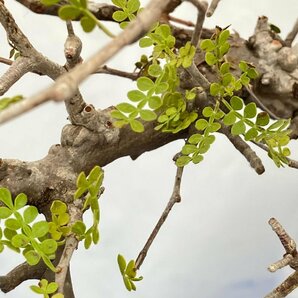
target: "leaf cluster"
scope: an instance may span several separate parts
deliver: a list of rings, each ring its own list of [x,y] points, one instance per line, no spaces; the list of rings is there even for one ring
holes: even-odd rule
[[[119,22],[120,27],[123,29],[129,24],[129,22],[135,19],[138,12],[140,8],[140,1],[138,0],[112,0],[112,3],[120,8],[121,9],[113,13],[112,17],[115,21]]]
[[[84,202],[83,209],[85,210],[89,208],[91,209],[93,217],[93,223],[91,227],[87,230],[85,225],[82,221],[78,221],[71,227],[71,231],[77,234],[80,240],[84,240],[84,245],[87,250],[90,247],[92,242],[96,245],[99,241],[100,236],[98,227],[100,218],[100,209],[98,199],[102,192],[101,188],[104,176],[104,172],[99,166],[95,166],[90,172],[86,178],[85,172],[81,172],[78,177],[76,182],[77,186],[77,190],[74,195],[74,199],[78,199],[84,196]]]
[[[38,209],[34,206],[28,206],[21,215],[20,211],[27,203],[27,196],[22,193],[17,196],[13,202],[11,194],[7,188],[0,188],[0,200],[5,206],[0,207],[0,219],[4,221],[5,230],[0,229],[0,251],[2,252],[4,248],[4,245],[17,252],[21,251],[29,265],[36,265],[42,259],[45,264],[53,271],[56,269],[50,261],[55,258],[55,253],[57,249],[58,245],[56,241],[47,237],[49,230],[49,223],[43,220],[32,223],[38,217]]]
[[[143,278],[142,276],[138,277],[136,277],[137,273],[136,274],[135,262],[134,260],[130,260],[127,265],[127,263],[125,259],[122,255],[118,254],[117,260],[119,268],[120,271],[123,279],[124,284],[127,290],[129,291],[133,290],[134,292],[136,289],[136,287],[134,282],[142,280]]]
[[[57,290],[58,288],[58,284],[55,282],[50,282],[49,284],[48,280],[44,279],[41,279],[39,282],[38,286],[34,285],[30,286],[31,290],[36,293],[39,294],[43,295],[44,298],[64,298],[64,295],[60,293],[54,294]],[[52,295],[53,294],[55,295]]]

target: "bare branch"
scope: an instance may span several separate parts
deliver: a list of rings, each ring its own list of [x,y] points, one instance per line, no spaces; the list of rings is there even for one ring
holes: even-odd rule
[[[271,272],[276,272],[276,271],[285,267],[289,265],[293,259],[293,256],[290,254],[286,254],[282,259],[272,264],[268,267],[268,270]]]
[[[221,0],[212,0],[212,1],[208,9],[207,13],[207,17],[211,17],[216,9],[220,1]]]
[[[198,14],[194,32],[193,31],[191,42],[196,48],[198,46],[198,42],[200,39],[201,34],[206,13],[208,5],[209,4],[205,1],[195,0],[186,0],[190,2],[195,6],[196,6],[198,10]]]
[[[271,218],[268,223],[272,228],[272,229],[277,235],[285,249],[286,253],[294,256],[297,254],[296,245],[295,241],[291,238],[282,226],[275,218]]]
[[[298,287],[298,272],[296,271],[293,273],[284,281],[276,288],[270,293],[263,298],[283,298],[290,294],[293,291]]]
[[[9,59],[2,57],[0,57],[0,63],[2,63],[8,65],[12,65],[13,61]]]
[[[263,165],[261,160],[246,142],[242,140],[239,136],[235,136],[231,134],[230,128],[221,123],[221,127],[220,132],[222,132],[230,141],[234,146],[247,160],[250,164],[252,168],[256,171],[256,173],[260,175],[264,173],[265,169]]]
[[[44,263],[42,262],[34,266],[32,266],[25,262],[16,267],[8,273],[8,274],[4,276],[0,276],[0,287],[1,291],[5,293],[9,292],[14,289],[20,284],[24,281],[28,280],[29,279],[41,279],[46,270],[47,269]]]
[[[106,74],[118,76],[125,78],[126,78],[133,80],[137,80],[140,75],[140,73],[134,72],[127,72],[116,69],[111,68],[106,65],[104,65],[95,72],[95,73],[100,74]]]
[[[97,53],[83,64],[77,66],[68,73],[58,78],[56,82],[52,86],[40,93],[22,102],[22,104],[17,104],[3,111],[0,115],[0,123],[3,123],[27,111],[40,104],[49,100],[61,101],[71,98],[77,90],[79,84],[91,74],[95,72],[99,67],[112,57],[125,46],[137,40],[148,31],[150,27],[160,16],[171,0],[158,1],[160,0],[152,0],[149,4],[138,16],[135,21],[132,22],[126,27],[127,28],[111,41]]]
[[[285,40],[285,42],[286,46],[291,47],[292,43],[296,37],[298,33],[298,18],[297,18],[293,28],[288,34]]]
[[[190,27],[195,27],[195,24],[193,22],[189,21],[174,17],[175,16],[170,15],[169,14],[167,18],[168,20],[169,21],[170,21],[180,24]]]
[[[171,210],[175,203],[179,203],[181,200],[180,189],[183,171],[183,167],[177,167],[177,168],[174,185],[173,192],[167,205],[160,218],[152,232],[149,237],[146,243],[136,259],[135,268],[137,270],[140,268],[147,255],[149,249],[154,240],[168,216]]]
[[[192,65],[185,70],[191,75],[191,77],[204,89],[209,91],[210,83],[208,80],[201,72],[196,66],[193,62]]]

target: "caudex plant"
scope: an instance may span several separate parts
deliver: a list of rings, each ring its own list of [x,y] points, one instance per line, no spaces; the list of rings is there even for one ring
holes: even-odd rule
[[[7,248],[23,255],[26,262],[0,278],[0,290],[8,293],[25,280],[34,278],[40,281],[31,287],[32,291],[45,297],[64,298],[75,297],[71,282],[69,265],[74,251],[83,244],[86,249],[100,242],[100,198],[103,193],[103,167],[120,157],[128,155],[134,159],[146,151],[155,149],[175,140],[182,139],[186,142],[174,158],[176,173],[173,192],[165,209],[137,258],[128,261],[119,253],[117,259],[121,278],[128,291],[136,291],[136,284],[144,278],[137,274],[155,238],[175,203],[181,202],[180,188],[184,167],[191,163],[200,164],[219,134],[225,135],[238,151],[246,158],[252,168],[260,175],[265,171],[261,160],[249,145],[253,143],[266,151],[277,167],[288,167],[298,168],[298,163],[290,158],[289,141],[298,137],[297,114],[298,53],[291,47],[298,30],[297,23],[284,41],[279,35],[278,28],[265,17],[259,18],[254,35],[246,42],[227,28],[217,27],[211,30],[203,28],[205,16],[211,17],[219,1],[211,1],[209,8],[207,2],[188,0],[199,10],[196,25],[175,17],[171,13],[183,2],[178,0],[153,0],[143,9],[139,0],[112,0],[110,4],[98,4],[84,0],[41,0],[37,6],[31,5],[34,1],[17,1],[22,4],[43,14],[53,14],[65,21],[68,33],[64,51],[66,60],[65,65],[59,65],[46,57],[33,47],[5,6],[4,2],[0,0],[0,22],[6,31],[11,49],[9,59],[1,59],[10,69],[0,77],[0,91],[2,95],[27,72],[48,76],[55,81],[50,87],[33,96],[17,95],[0,99],[0,124],[5,122],[49,100],[64,101],[70,123],[62,129],[61,144],[51,147],[47,156],[38,162],[23,162],[15,160],[0,160],[0,253]],[[97,73],[103,73],[135,80],[135,87],[127,93],[127,100],[105,110],[96,110],[93,105],[86,103],[78,88],[80,83],[87,77]],[[266,298],[285,297],[298,286],[297,250],[293,240],[275,218],[268,221],[282,242],[286,252],[282,259],[269,267],[271,272],[289,265],[296,271],[269,294]],[[83,60],[81,56],[82,43],[72,27],[72,21],[79,21],[86,34],[97,28],[111,38],[110,42],[89,59]],[[135,62],[133,73],[111,68],[103,64],[124,47],[135,42],[148,51]],[[119,23],[119,35],[105,25],[105,20]],[[86,224],[86,215],[91,216],[91,225]],[[180,24],[192,26],[193,30],[182,28]]]

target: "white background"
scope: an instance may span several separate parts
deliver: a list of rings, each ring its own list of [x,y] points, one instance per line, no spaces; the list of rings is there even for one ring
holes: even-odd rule
[[[174,154],[180,150],[182,142],[178,141],[152,152],[146,153],[135,161],[123,157],[105,168],[105,192],[101,200],[101,242],[87,251],[82,247],[75,254],[72,264],[74,287],[77,297],[97,297],[114,298],[118,297],[155,298],[197,298],[262,298],[290,273],[291,269],[284,269],[275,274],[269,273],[266,269],[269,264],[281,258],[284,252],[282,246],[266,222],[273,216],[280,220],[290,234],[298,240],[297,216],[298,212],[297,171],[289,168],[277,169],[264,153],[256,148],[266,167],[266,172],[260,177],[251,169],[245,160],[224,137],[218,136],[217,140],[201,165],[186,167],[182,185],[182,202],[175,206],[148,254],[140,272],[145,279],[138,283],[136,293],[130,293],[125,290],[117,266],[116,257],[119,252],[129,259],[136,258],[159,217],[171,194],[175,168],[171,160]],[[27,160],[37,160],[45,156],[49,147],[59,141],[61,129],[67,122],[63,104],[48,103],[0,127],[0,157]],[[242,1],[223,0],[212,18],[207,20],[205,26],[212,28],[216,25],[223,27],[229,25],[247,39],[252,33],[258,16],[265,15],[269,17],[269,21],[281,28],[283,37],[287,34],[297,18],[298,5],[297,0],[285,0]],[[41,16],[32,13],[12,0],[5,0],[6,4],[15,17],[18,24],[38,50],[57,62],[64,65],[63,46],[66,35],[66,29],[62,21],[54,17]],[[134,88],[134,84],[126,79],[97,75],[83,83],[81,90],[87,102],[93,103],[97,107],[104,108],[126,99],[126,91]],[[51,83],[49,79],[29,74],[9,90],[6,96],[18,94],[32,95]],[[125,49],[107,64],[132,72],[134,63],[143,51],[134,46]],[[107,38],[98,30],[86,36],[77,25],[76,32],[84,41],[83,57],[86,58],[102,47]],[[3,275],[23,260],[6,249],[0,257],[0,274]],[[0,297],[35,297],[28,286],[37,282],[29,281],[7,295],[0,293]],[[196,11],[189,3],[184,3],[175,14],[188,20],[196,21]],[[9,57],[5,33],[1,28],[0,33],[1,42],[0,56]],[[291,144],[294,158],[298,159],[297,142]],[[8,68],[4,65],[0,65],[1,74]],[[287,297],[298,297],[297,291]],[[118,26],[112,25],[114,31],[118,30]]]

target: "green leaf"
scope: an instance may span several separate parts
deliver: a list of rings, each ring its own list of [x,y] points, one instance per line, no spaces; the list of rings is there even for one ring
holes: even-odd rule
[[[194,134],[188,139],[188,143],[192,144],[196,144],[194,145],[198,144],[202,139],[204,137],[200,134]]]
[[[156,120],[157,116],[156,113],[152,112],[154,111],[148,110],[141,110],[140,112],[140,116],[142,120],[147,121],[151,121]]]
[[[134,13],[140,8],[140,4],[139,0],[128,0],[127,5],[127,9],[128,9],[130,13]]]
[[[133,90],[129,91],[127,95],[130,100],[134,102],[138,102],[146,98],[146,95],[142,92],[138,90]]]
[[[86,230],[86,224],[85,226],[84,222],[77,220],[79,221],[77,221],[72,225],[71,230],[73,232],[80,236],[84,235],[84,234]]]
[[[158,64],[153,64],[149,66],[148,71],[149,75],[154,76],[152,77],[157,77],[161,74],[162,70],[161,66]]]
[[[52,204],[50,209],[52,214],[56,214],[57,215],[62,214],[66,212],[67,212],[67,205],[63,202],[59,200],[54,200]],[[79,176],[79,177],[81,176],[82,177],[81,173]],[[85,180],[87,183],[86,177]],[[80,183],[81,185],[81,182]]]
[[[218,43],[219,45],[223,45],[228,39],[230,35],[230,34],[229,30],[223,30],[220,34],[218,39]]]
[[[44,290],[37,286],[33,285],[30,286],[30,287],[32,291],[38,294],[44,294]]]
[[[12,229],[5,228],[4,231],[4,236],[9,240],[11,240],[16,234],[17,236],[17,232],[14,230],[10,230]]]
[[[13,204],[11,194],[9,190],[5,188],[0,188],[0,201],[2,201],[8,208],[13,209]]]
[[[28,224],[34,221],[38,215],[38,209],[34,206],[30,206],[28,207],[24,210],[23,217],[26,224]]]
[[[24,194],[22,193],[16,196],[18,197],[15,198],[14,205],[16,210],[20,209],[26,205],[27,203],[27,196]]]
[[[217,83],[212,83],[210,86],[210,93],[212,96],[216,96],[220,94],[221,92],[221,85]]]
[[[187,155],[189,155],[197,151],[197,147],[195,145],[191,144],[187,144],[183,146],[182,149],[182,154]]]
[[[64,298],[64,295],[60,293],[57,293],[55,294],[50,298]]]
[[[200,44],[200,48],[205,51],[208,52],[213,51],[216,47],[215,43],[210,39],[204,39],[206,40],[202,40]]]
[[[270,24],[270,29],[276,33],[278,34],[282,32],[281,31],[280,28],[273,24]]]
[[[217,63],[218,60],[217,59],[211,52],[207,52],[205,55],[205,60],[208,65],[211,66]]]
[[[239,65],[238,65],[240,69],[242,72],[246,72],[248,69],[249,68],[246,62],[244,61],[240,61]]]
[[[81,14],[81,10],[78,8],[72,5],[67,5],[60,7],[60,8],[58,12],[59,16],[62,20],[73,20],[78,18]]]
[[[219,52],[219,56],[222,57],[228,52],[230,48],[230,44],[227,42],[225,43],[221,46],[220,45]]]
[[[186,165],[192,160],[191,157],[187,156],[181,156],[176,160],[176,164],[178,167],[182,167]]]
[[[117,11],[113,13],[112,17],[115,21],[120,22],[124,21],[128,17],[127,13],[126,13],[123,11]]]
[[[67,213],[62,213],[64,214],[60,214],[58,217],[58,222],[60,226],[62,226],[68,224],[68,223],[70,219],[70,215]]]
[[[235,80],[232,74],[231,73],[227,73],[223,75],[222,80],[222,85],[226,87],[230,85],[233,81],[234,80]]]
[[[259,75],[255,68],[249,68],[247,72],[247,76],[251,79],[256,79]]]
[[[52,239],[47,239],[43,241],[40,244],[40,249],[47,255],[51,255],[55,253],[57,249],[58,246],[56,241]]]
[[[11,240],[12,245],[16,247],[17,248],[21,248],[21,247],[23,248],[27,246],[29,242],[29,238],[22,234],[18,234],[14,236]]]
[[[129,278],[124,275],[123,274],[123,279],[125,286],[128,291],[131,291],[132,289],[131,283],[129,279]]]
[[[243,73],[240,77],[240,80],[243,85],[246,86],[249,84],[250,80],[250,78],[245,74],[247,73]]]
[[[129,261],[129,262],[126,268],[125,273],[129,276],[127,277],[132,278],[136,277],[135,262],[136,261],[133,260]]]
[[[140,121],[133,119],[129,121],[129,123],[132,130],[138,133],[140,133],[144,131],[144,127],[142,123]]]
[[[84,172],[82,172],[78,175],[76,183],[77,188],[84,187],[88,187],[88,182],[86,178],[86,176]],[[51,212],[53,213],[52,209]]]
[[[233,96],[230,101],[230,103],[233,109],[236,110],[240,110],[242,109],[244,105],[243,101],[240,97],[236,96]]]
[[[40,259],[40,255],[35,251],[33,250],[29,250],[31,251],[27,251],[24,255],[24,257],[25,257],[28,264],[32,266],[33,266],[39,263]]]
[[[85,9],[87,8],[87,0],[80,0],[81,7]]]
[[[268,124],[270,120],[269,115],[265,112],[261,112],[257,115],[256,124],[260,126],[264,126],[268,125]]]
[[[137,80],[137,84],[138,88],[142,91],[147,91],[154,87],[154,83],[153,82],[150,78],[146,77],[141,77]]]
[[[208,126],[208,122],[204,119],[199,119],[198,121],[197,119],[195,126],[197,130],[203,130]]]
[[[111,112],[111,116],[116,119],[121,119],[125,120],[128,119],[127,116],[124,115],[124,114],[117,110],[112,110]]]
[[[112,0],[112,3],[117,6],[123,8],[127,7],[126,6],[126,4],[127,0]]]
[[[13,211],[6,207],[0,207],[0,219],[5,219],[9,217],[10,217],[13,212]]]
[[[32,236],[35,238],[40,238],[44,236],[48,233],[49,229],[49,227],[48,222],[44,221],[40,221],[38,222],[33,224],[32,229]]]
[[[6,227],[11,230],[17,230],[21,228],[21,223],[17,220],[13,218],[8,218],[7,220],[6,218],[5,225]]]
[[[127,103],[121,103],[117,105],[116,104],[116,108],[122,112],[125,113],[131,113],[135,111],[136,111],[136,107],[131,104]]]
[[[80,22],[83,29],[86,33],[90,32],[94,29],[96,25],[96,21],[92,18],[88,16],[85,16],[81,18]]]
[[[256,128],[252,127],[254,128],[249,129],[245,134],[245,140],[248,141],[253,140],[258,136],[258,132]]]
[[[153,42],[151,38],[145,37],[143,39],[142,37],[139,41],[139,46],[142,48],[149,47],[153,45]]]
[[[214,112],[212,108],[210,107],[205,107],[202,112],[202,113],[204,117],[208,117],[208,118],[212,116]]]
[[[97,227],[94,227],[92,231],[92,233],[93,243],[96,244],[99,242],[100,236],[99,231]]]
[[[234,135],[238,135],[243,134],[245,133],[246,127],[243,121],[241,120],[239,121],[234,124],[233,125],[231,129],[231,133]]]
[[[47,287],[47,293],[50,294],[51,294],[57,291],[58,288],[58,284],[55,282],[50,282]],[[63,298],[63,296],[61,297]]]
[[[256,116],[257,112],[257,108],[255,103],[253,102],[249,103],[246,107],[245,105],[244,112],[244,117],[247,118],[254,118]]]
[[[45,5],[50,6],[58,3],[60,0],[41,0],[41,3]]]
[[[197,164],[201,162],[201,160],[202,162],[204,158],[203,155],[197,155],[193,157],[192,162],[195,164]]]
[[[291,155],[291,153],[290,149],[286,147],[287,148],[283,148],[282,153],[283,155],[287,157]]]
[[[118,254],[117,259],[118,264],[119,268],[120,271],[122,275],[124,274],[126,266],[126,261],[124,257],[122,255]]]
[[[221,128],[221,124],[219,123],[215,123],[217,122],[213,123],[212,123],[210,127],[210,131],[212,132],[216,132]]]
[[[220,71],[221,75],[223,75],[230,72],[230,63],[226,62],[224,62],[220,67]]]
[[[235,123],[236,121],[236,116],[234,111],[230,111],[229,113],[225,115],[223,119],[223,123],[228,126],[229,126]]]
[[[89,249],[91,245],[92,241],[92,238],[90,234],[86,235],[84,242],[84,245],[85,249]]]
[[[160,106],[161,108],[162,102],[162,101],[160,97],[158,96],[151,96],[148,100],[148,104],[151,109],[155,109],[154,110],[159,108]]]

